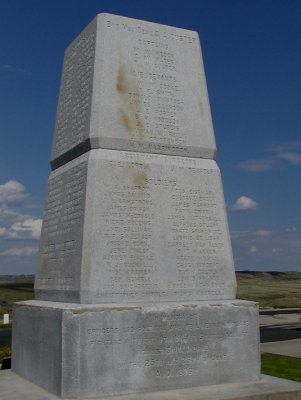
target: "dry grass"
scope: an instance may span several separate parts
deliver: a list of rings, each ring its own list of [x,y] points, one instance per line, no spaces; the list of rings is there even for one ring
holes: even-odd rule
[[[288,308],[294,308],[299,307],[299,303],[301,302],[301,272],[253,272],[236,272],[238,287],[237,298],[247,300],[257,301],[261,307]]]

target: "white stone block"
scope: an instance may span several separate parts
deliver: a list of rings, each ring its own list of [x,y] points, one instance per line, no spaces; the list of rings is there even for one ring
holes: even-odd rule
[[[103,148],[207,158],[214,159],[216,149],[204,70],[198,34],[193,31],[107,14],[99,14],[91,23],[66,50],[58,107],[54,141],[52,152],[52,164],[54,168],[91,148]]]
[[[98,398],[109,395],[155,391],[198,386],[259,380],[260,366],[258,312],[255,303],[240,301],[200,302],[183,305],[179,304],[166,304],[127,306],[118,304],[110,306],[67,304],[38,301],[27,301],[16,305],[14,318],[15,322],[13,333],[13,370],[30,381],[64,398]]]
[[[9,314],[3,314],[3,324],[9,324]]]
[[[223,195],[219,169],[213,160],[197,159],[175,156],[97,149],[85,154],[52,172],[49,183],[49,188],[41,238],[39,268],[36,276],[35,290],[37,299],[86,303],[181,301],[216,299],[234,299],[236,284]]]

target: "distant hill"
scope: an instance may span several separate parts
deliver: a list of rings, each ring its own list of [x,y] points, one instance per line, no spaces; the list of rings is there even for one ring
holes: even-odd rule
[[[300,279],[301,276],[301,272],[293,271],[286,272],[278,271],[267,271],[269,272],[261,271],[252,271],[247,270],[243,271],[236,271],[236,275],[251,279],[255,277],[264,279],[283,280],[291,280]]]
[[[277,308],[290,307],[299,307],[299,303],[301,302],[301,272],[285,272],[273,271],[269,272],[251,271],[240,271],[236,273],[238,287],[237,294],[237,298],[241,299],[250,300],[258,302],[261,307],[273,307]]]
[[[33,283],[35,275],[0,275],[0,284],[19,283]]]

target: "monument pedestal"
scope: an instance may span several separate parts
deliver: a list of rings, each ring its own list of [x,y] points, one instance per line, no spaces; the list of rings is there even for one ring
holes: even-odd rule
[[[258,321],[258,311],[254,302],[235,301],[207,301],[183,304],[172,303],[140,305],[91,305],[38,301],[29,301],[18,303],[15,308],[13,338],[13,370],[30,381],[63,398],[95,398],[99,396],[114,395],[192,387],[244,381],[259,381],[260,363]]]

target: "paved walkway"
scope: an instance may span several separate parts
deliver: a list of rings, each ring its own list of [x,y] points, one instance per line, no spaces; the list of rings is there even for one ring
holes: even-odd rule
[[[300,319],[300,314],[299,312],[297,313],[289,314],[285,314],[265,315],[260,315],[259,317],[259,321],[261,326],[281,325],[290,324],[297,324],[301,322]]]
[[[293,339],[289,340],[273,342],[261,343],[260,347],[262,352],[264,352],[292,357],[301,358],[301,339]],[[259,319],[260,323],[260,326],[273,327],[279,326],[279,327],[292,324],[301,325],[300,320],[300,311],[292,314],[286,314],[264,315],[260,315]]]
[[[295,339],[291,340],[278,342],[262,343],[261,346],[261,351],[269,353],[282,355],[287,356],[298,358],[301,358],[301,339]]]

